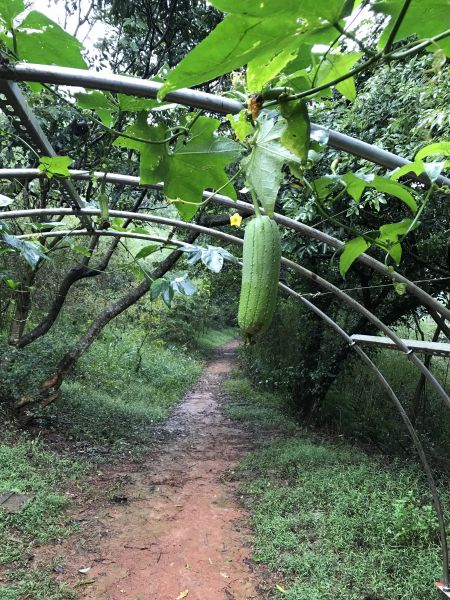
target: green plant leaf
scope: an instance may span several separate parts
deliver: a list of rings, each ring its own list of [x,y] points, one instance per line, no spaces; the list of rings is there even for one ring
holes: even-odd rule
[[[24,0],[0,0],[0,24],[5,24],[7,29],[10,29],[14,18],[19,14],[25,10]]]
[[[1,237],[2,241],[8,246],[19,252],[20,254],[33,269],[35,268],[40,259],[48,259],[41,245],[37,242],[23,240],[19,239],[15,236],[3,233]]]
[[[238,114],[234,115],[229,114],[227,117],[234,132],[236,136],[239,141],[243,141],[250,135],[254,132],[254,128],[250,121],[248,120],[247,115],[247,110],[243,109]]]
[[[269,57],[264,54],[255,58],[249,62],[247,72],[247,86],[250,93],[254,93],[262,91],[265,85],[274,79],[288,63],[295,59],[299,48],[282,48],[274,56],[270,50]]]
[[[39,158],[39,170],[44,173],[50,180],[53,176],[70,177],[68,167],[72,165],[73,159],[68,156],[57,156],[53,157],[43,156]]]
[[[393,196],[404,202],[413,213],[417,212],[417,203],[407,187],[396,181],[390,178],[386,178],[371,174],[357,173],[350,172],[341,177],[345,183],[348,192],[356,202],[360,201],[363,190],[367,187],[377,190],[379,192]]]
[[[259,129],[250,154],[242,160],[242,166],[246,174],[245,182],[247,187],[253,190],[264,209],[269,216],[273,215],[276,198],[283,178],[282,168],[284,164],[298,164],[300,160],[281,143],[281,138],[287,126],[286,122],[281,119],[276,121],[263,112],[258,119]]]
[[[417,152],[415,157],[415,161],[420,160],[426,157],[434,155],[439,155],[450,156],[450,141],[443,141],[428,145],[423,148]]]
[[[325,60],[319,68],[316,78],[316,85],[320,85],[328,83],[346,74],[362,56],[362,53],[353,52],[342,54],[328,54]],[[349,78],[336,85],[336,89],[344,96],[350,100],[356,99],[356,90],[353,78]]]
[[[414,0],[410,5],[394,40],[400,40],[410,36],[416,35],[420,38],[427,38],[432,37],[448,29],[449,15],[449,5],[448,0],[427,0],[426,4],[418,0]],[[398,15],[404,3],[404,0],[377,0],[373,7],[374,11],[391,17],[390,22],[383,32],[378,45],[380,49],[384,47]],[[428,48],[434,51],[438,47],[442,48],[448,57],[450,54],[450,38],[444,38]]]
[[[86,93],[82,93],[82,92],[74,94],[77,100],[77,104],[80,108],[94,110],[102,121],[107,127],[111,127],[115,121],[115,115],[118,111],[118,107],[108,95],[102,92],[96,91]]]
[[[81,54],[83,46],[77,39],[66,32],[56,23],[43,14],[37,11],[31,11],[15,30],[17,49],[19,59],[42,64],[56,64],[62,66],[86,69],[88,68]],[[13,50],[13,38],[8,38],[7,45]]]
[[[423,161],[416,160],[413,162],[405,165],[394,170],[390,175],[390,179],[397,180],[402,177],[410,173],[414,173],[418,175],[422,174],[425,170]]]
[[[134,96],[118,93],[117,97],[119,104],[120,110],[124,112],[131,112],[148,111],[154,108],[158,107],[163,106],[163,103],[153,99]]]
[[[147,144],[120,137],[113,144],[137,149],[141,154],[140,173],[140,180],[143,185],[164,182],[164,192],[167,198],[175,203],[178,211],[184,219],[192,219],[203,199],[202,195],[205,190],[215,190],[222,188],[223,193],[233,198],[237,197],[235,191],[225,172],[225,167],[238,158],[241,152],[241,146],[230,139],[214,134],[221,123],[218,119],[200,116],[192,126],[188,141],[179,138],[174,149],[168,149],[166,144]],[[142,138],[152,140],[164,139],[168,132],[161,126],[151,127],[138,116],[138,121],[125,131],[130,135],[137,135]]]
[[[157,251],[161,247],[157,244],[153,244],[143,247],[135,256],[135,260],[138,260],[143,259]]]
[[[339,263],[339,268],[341,276],[344,277],[348,270],[356,259],[369,248],[370,248],[371,244],[363,238],[364,237],[359,236],[345,243],[343,252],[341,253]]]
[[[287,53],[298,49],[307,33],[324,30],[342,17],[348,8],[347,0],[307,0],[300,2],[291,0],[281,3],[277,0],[262,1],[258,0],[248,0],[244,3],[219,1],[212,3],[220,9],[230,13],[224,19],[206,38],[185,57],[169,75],[158,96],[162,98],[169,92],[180,87],[197,85],[241,67],[256,59],[268,65],[276,64],[277,69],[287,57]],[[253,66],[251,72],[256,73]]]
[[[294,102],[280,102],[280,112],[287,122],[287,126],[280,138],[282,144],[302,161],[306,161],[308,157],[310,138],[310,122],[306,103],[301,101]]]

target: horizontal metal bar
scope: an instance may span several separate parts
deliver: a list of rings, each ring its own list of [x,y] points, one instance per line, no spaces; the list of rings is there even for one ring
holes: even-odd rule
[[[356,259],[391,280],[405,284],[409,292],[420,300],[423,305],[440,314],[444,318],[450,321],[450,310],[404,276],[397,272],[390,272],[384,264],[367,254],[363,253]],[[343,242],[319,230],[275,212],[274,219],[280,224],[312,239],[317,240],[331,247],[338,249],[344,246]],[[107,173],[106,182],[117,185],[124,185],[159,190],[164,189],[162,184],[141,185],[138,177],[127,175]],[[233,200],[229,197],[218,194],[213,195],[209,192],[205,192],[202,196],[206,199],[211,196],[211,201],[234,209],[254,213],[253,204]],[[0,169],[0,179],[28,179],[46,176],[37,169]],[[91,173],[86,171],[70,170],[71,177],[76,180],[83,180],[88,181],[94,176],[101,181],[105,175],[102,171]]]
[[[364,317],[393,341],[399,350],[403,351],[408,358],[425,376],[450,409],[450,397],[428,368],[423,363],[394,332],[369,310],[336,286],[330,282],[295,262],[282,257],[281,264],[289,268],[313,282],[321,288],[333,293],[337,297]],[[127,211],[109,210],[110,217],[119,217],[127,219],[135,219],[192,230],[237,244],[242,245],[243,239],[206,227],[189,222],[158,216]],[[61,215],[72,215],[80,217],[81,215],[94,216],[100,216],[100,210],[88,208],[77,211],[65,208],[46,208],[44,209],[34,209],[0,212],[0,219],[4,218]]]
[[[424,354],[447,357],[450,357],[450,343],[432,342],[409,339],[401,339],[410,349]],[[397,349],[397,347],[390,339],[385,337],[354,334],[351,338],[358,344],[389,349]]]
[[[13,65],[0,65],[0,78],[15,81],[28,81],[60,85],[79,86],[91,89],[123,93],[141,97],[156,98],[158,91],[163,87],[161,83],[125,76],[64,67],[19,62]],[[328,145],[332,148],[344,151],[389,169],[400,167],[410,162],[404,158],[352,137],[313,123],[311,129],[325,131],[328,135]],[[236,114],[246,107],[240,101],[187,88],[182,88],[167,95],[165,100],[192,107],[204,109],[221,114]],[[450,179],[445,177],[439,177],[437,181],[441,185],[450,186]],[[427,179],[410,174],[411,178],[418,179],[426,183]]]

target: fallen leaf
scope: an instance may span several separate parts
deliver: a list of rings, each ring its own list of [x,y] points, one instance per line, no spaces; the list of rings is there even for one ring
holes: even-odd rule
[[[275,586],[278,591],[282,593],[287,593],[287,590],[285,588],[278,584],[275,585],[277,586]]]
[[[223,572],[221,572],[220,575],[225,578],[229,578],[230,576],[227,574]]]
[[[189,593],[189,590],[187,589],[183,591],[177,596],[176,600],[182,600],[182,599],[187,597]]]

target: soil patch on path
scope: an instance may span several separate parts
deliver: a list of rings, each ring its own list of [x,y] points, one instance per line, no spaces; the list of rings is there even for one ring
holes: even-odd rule
[[[98,485],[109,492],[101,501],[98,496],[87,497],[72,517],[82,523],[82,532],[52,552],[65,558],[64,574],[58,576],[75,586],[81,598],[113,600],[175,600],[180,597],[189,600],[252,600],[264,596],[258,589],[258,576],[250,559],[249,535],[236,494],[236,484],[226,481],[227,475],[246,452],[254,446],[250,434],[225,417],[220,410],[220,384],[233,367],[237,343],[231,342],[217,353],[207,365],[197,385],[184,397],[183,401],[161,431],[162,442],[157,452],[151,454],[142,465],[123,465],[104,467],[98,474]],[[85,575],[80,575],[78,569],[91,568]]]

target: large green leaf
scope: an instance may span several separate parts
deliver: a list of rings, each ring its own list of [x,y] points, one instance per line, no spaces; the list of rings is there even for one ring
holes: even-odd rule
[[[298,164],[300,160],[281,143],[281,137],[285,132],[287,125],[283,118],[276,121],[264,113],[259,118],[259,131],[253,143],[252,152],[241,162],[246,174],[245,183],[254,193],[266,212],[269,216],[273,214],[276,199],[283,177],[282,168],[284,164]]]
[[[221,188],[223,193],[235,199],[236,193],[224,170],[227,165],[237,159],[242,148],[232,140],[218,136],[215,133],[220,124],[219,120],[201,116],[192,127],[189,140],[179,140],[173,150],[167,148],[167,144],[148,144],[120,137],[113,144],[134,149],[140,152],[141,159],[140,168],[140,180],[142,184],[151,184],[163,181],[165,196],[175,202],[180,215],[187,220],[193,217],[203,199],[202,194],[206,189],[216,190]],[[154,127],[148,125],[143,117],[139,117],[137,121],[126,130],[126,134],[153,141],[163,140],[167,133],[162,126]]]
[[[370,174],[356,173],[350,172],[341,177],[345,183],[348,192],[356,202],[360,201],[362,193],[366,187],[372,188],[380,192],[396,197],[406,204],[414,214],[417,210],[417,204],[407,187],[391,179],[387,179],[376,175]]]
[[[73,159],[68,156],[55,156],[53,157],[43,156],[39,158],[39,170],[45,174],[50,179],[55,176],[64,177],[70,177],[70,173],[68,169],[73,163]]]
[[[415,160],[419,160],[429,156],[438,155],[450,156],[450,141],[443,141],[428,145],[423,148],[416,153]],[[450,5],[449,8],[450,11]]]
[[[416,34],[420,38],[430,38],[448,29],[449,27],[449,21],[450,7],[449,0],[412,0],[395,38],[396,41]],[[379,42],[379,47],[383,48],[387,41],[389,35],[404,3],[404,0],[377,0],[373,8],[375,12],[382,13],[391,17],[390,21],[383,33]],[[436,45],[443,49],[447,56],[450,56],[450,36],[429,47],[429,49],[436,49]]]
[[[353,52],[342,54],[329,54],[319,68],[316,78],[315,85],[320,85],[328,83],[346,74],[362,56],[362,53]],[[344,96],[350,100],[356,99],[356,90],[353,78],[349,78],[336,85],[336,89]]]
[[[345,243],[344,249],[340,256],[339,267],[341,276],[344,277],[346,273],[356,259],[372,245],[364,239],[364,238],[360,236]]]
[[[0,24],[5,24],[7,29],[10,29],[12,26],[12,22],[15,16],[16,16],[25,10],[24,0],[0,0]]]
[[[81,54],[83,46],[77,39],[66,32],[56,23],[43,14],[37,11],[31,11],[15,30],[16,45],[19,59],[40,64],[55,64],[62,66],[87,69],[87,66]],[[7,37],[6,44],[13,50],[13,38]]]
[[[210,34],[207,38],[189,53],[169,75],[165,84],[160,92],[160,97],[164,97],[170,91],[185,86],[191,86],[202,83],[241,67],[256,59],[262,64],[266,64],[272,75],[285,65],[289,58],[288,54],[298,49],[302,43],[302,36],[313,31],[319,31],[339,20],[347,3],[343,0],[288,0],[288,2],[251,0],[244,2],[219,0],[214,3],[217,7],[230,13]],[[264,78],[267,82],[268,73],[256,81],[250,80],[252,87],[258,88]],[[255,77],[255,66],[253,64],[251,77]]]
[[[82,93],[82,92],[74,94],[77,100],[78,106],[83,109],[94,110],[105,125],[111,127],[115,120],[114,116],[118,111],[118,107],[110,96],[100,91],[95,91],[87,93]]]

